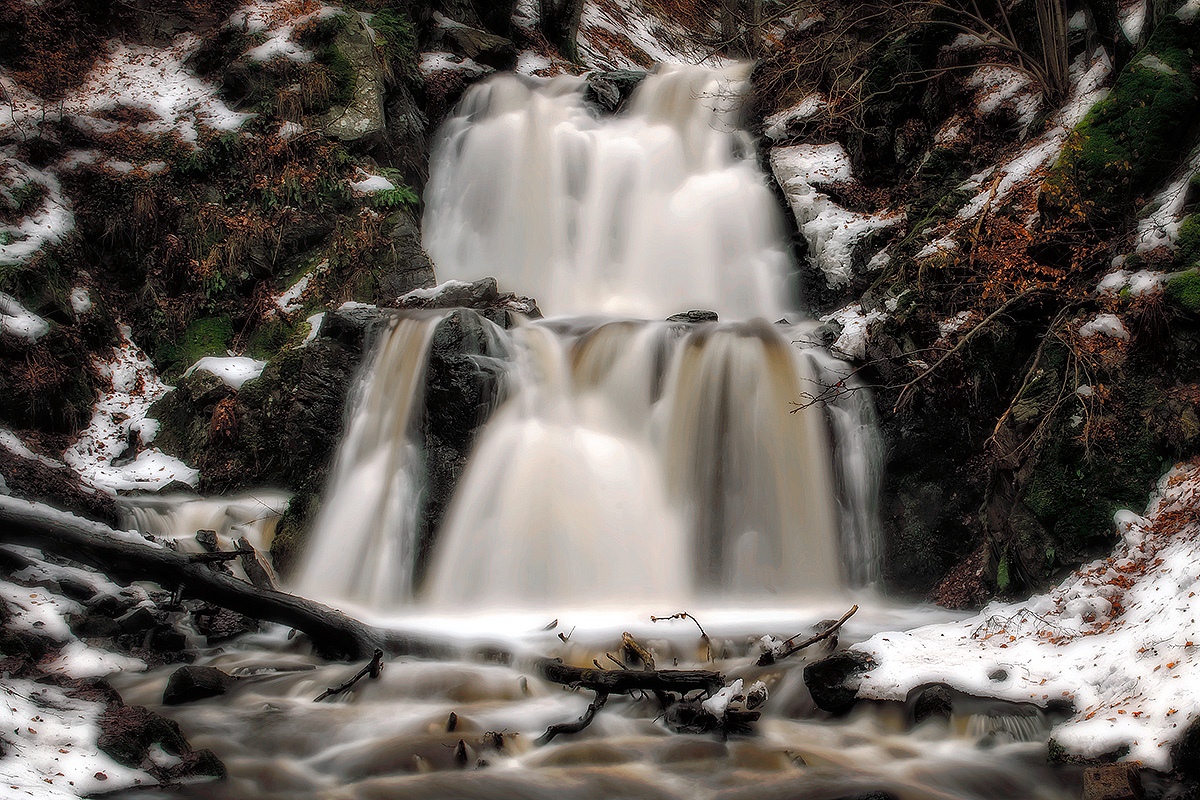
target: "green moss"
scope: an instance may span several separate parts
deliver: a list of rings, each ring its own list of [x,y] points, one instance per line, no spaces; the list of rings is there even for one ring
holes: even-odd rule
[[[155,361],[165,374],[178,374],[204,356],[213,355],[223,355],[231,345],[234,335],[231,320],[227,317],[222,316],[199,319],[190,324],[180,338],[173,342],[162,342],[156,352]]]
[[[1182,269],[1195,266],[1200,257],[1200,215],[1191,215],[1185,219],[1181,225],[1177,245],[1175,260],[1176,265]]]
[[[321,48],[315,61],[329,71],[332,86],[328,99],[328,107],[342,107],[350,105],[353,101],[356,84],[356,71],[351,61],[333,43]]]
[[[396,71],[408,77],[413,77],[417,75],[416,67],[417,40],[415,29],[407,14],[395,8],[384,8],[374,15],[370,23],[371,28],[375,31],[385,57]]]
[[[1066,213],[1079,203],[1093,219],[1109,219],[1129,213],[1136,198],[1163,180],[1176,165],[1193,140],[1187,134],[1192,120],[1200,109],[1200,97],[1192,77],[1192,50],[1200,47],[1197,26],[1181,22],[1176,16],[1167,16],[1159,25],[1139,57],[1122,71],[1108,97],[1096,105],[1083,120],[1047,180],[1048,194],[1057,210]]]
[[[273,321],[261,325],[252,332],[247,340],[246,349],[247,355],[260,360],[269,360],[287,346],[296,333],[297,326],[280,321]]]
[[[278,571],[285,576],[291,572],[308,539],[312,523],[316,516],[320,503],[320,499],[317,493],[309,490],[300,490],[294,497],[279,521],[270,548],[271,557]]]
[[[1200,272],[1194,271],[1189,272],[1172,277],[1167,283],[1166,292],[1171,299],[1182,307],[1194,313],[1200,312]]]

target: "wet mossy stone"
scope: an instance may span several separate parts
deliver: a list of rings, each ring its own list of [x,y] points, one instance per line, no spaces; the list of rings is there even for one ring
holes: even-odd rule
[[[237,679],[217,668],[204,666],[185,666],[175,671],[168,680],[163,696],[163,705],[177,705],[224,694],[236,683]]]
[[[1139,56],[1122,71],[1109,95],[1093,107],[1076,129],[1044,184],[1042,210],[1053,217],[1081,209],[1093,220],[1109,220],[1131,213],[1135,200],[1165,179],[1194,142],[1189,134],[1200,105],[1200,95],[1192,76],[1196,52],[1200,52],[1200,23],[1183,21],[1173,15],[1163,18]]]
[[[593,72],[586,77],[587,85],[584,96],[586,102],[590,103],[610,114],[618,112],[647,74],[645,71],[633,70],[617,70],[604,72]]]
[[[1200,271],[1192,270],[1171,277],[1166,286],[1166,294],[1174,303],[1192,313],[1200,313]]]
[[[857,701],[857,687],[848,685],[852,678],[875,667],[876,663],[870,655],[855,651],[843,651],[806,665],[803,671],[803,679],[817,707],[834,714],[843,714],[850,710]]]

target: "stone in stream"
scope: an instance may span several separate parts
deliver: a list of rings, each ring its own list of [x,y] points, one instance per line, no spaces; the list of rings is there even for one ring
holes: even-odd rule
[[[236,678],[214,667],[200,666],[186,666],[177,670],[170,676],[163,695],[163,704],[168,705],[177,705],[225,694],[231,686],[236,683]]]
[[[874,660],[867,654],[858,652],[842,651],[805,666],[803,673],[804,681],[817,707],[834,714],[846,713],[857,701],[857,688],[846,685],[853,676],[871,669],[875,666]]]
[[[1142,800],[1144,794],[1137,768],[1131,764],[1108,764],[1089,768],[1084,774],[1084,782],[1082,800]]]

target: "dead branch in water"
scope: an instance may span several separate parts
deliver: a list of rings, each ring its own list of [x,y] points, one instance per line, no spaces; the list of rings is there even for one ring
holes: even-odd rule
[[[858,605],[853,605],[845,614],[826,629],[800,642],[793,644],[798,634],[785,641],[787,648],[783,653],[777,656],[768,652],[764,652],[757,661],[758,666],[768,666],[816,643],[831,637],[858,609]]]
[[[607,702],[608,693],[597,692],[594,700],[589,705],[583,715],[575,722],[551,725],[541,737],[536,740],[536,744],[541,745],[547,744],[557,736],[563,734],[572,734],[580,732],[590,725],[598,712]]]
[[[340,686],[328,688],[315,698],[313,702],[320,702],[326,698],[336,696],[347,691],[363,678],[369,675],[373,679],[377,679],[383,671],[383,650],[375,649],[371,662],[365,666],[349,680]]]

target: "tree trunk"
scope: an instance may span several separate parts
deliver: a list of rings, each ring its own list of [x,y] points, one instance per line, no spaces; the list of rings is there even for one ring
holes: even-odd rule
[[[135,535],[116,531],[104,525],[37,503],[0,495],[0,542],[29,546],[92,566],[110,576],[127,580],[149,580],[169,589],[182,588],[184,594],[260,620],[266,620],[298,629],[309,635],[318,653],[335,660],[361,660],[370,658],[376,647],[392,654],[448,655],[451,649],[444,645],[371,627],[318,603],[286,593],[260,588],[191,559],[188,555],[142,541]]]
[[[540,24],[542,32],[550,43],[554,45],[566,60],[578,62],[577,36],[583,12],[584,0],[540,0]]]

